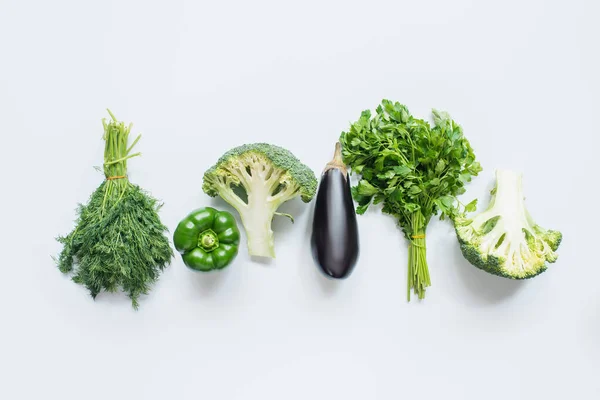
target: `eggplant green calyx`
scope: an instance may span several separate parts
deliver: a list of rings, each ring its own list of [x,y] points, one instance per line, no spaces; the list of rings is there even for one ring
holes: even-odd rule
[[[200,234],[199,243],[199,247],[203,248],[206,252],[210,252],[214,250],[219,247],[219,242],[218,237],[212,229],[208,229]]]
[[[332,160],[326,164],[323,174],[328,171],[332,169],[338,169],[342,172],[343,176],[347,179],[348,171],[347,167],[343,161],[342,150],[340,142],[336,142],[335,147],[334,156]]]
[[[175,231],[173,239],[175,247],[180,253],[186,266],[197,271],[207,271],[224,268],[232,262],[237,255],[240,235],[235,219],[231,213],[224,211],[219,211],[210,207],[194,210],[180,222]]]

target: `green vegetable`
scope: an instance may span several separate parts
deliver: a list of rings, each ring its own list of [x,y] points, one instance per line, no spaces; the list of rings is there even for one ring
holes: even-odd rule
[[[86,287],[94,299],[102,290],[113,292],[120,288],[130,297],[133,307],[137,309],[139,296],[148,293],[152,284],[158,279],[160,273],[170,262],[173,252],[165,235],[167,229],[161,222],[157,213],[161,205],[138,186],[131,183],[127,176],[127,160],[140,154],[130,152],[141,136],[137,137],[128,148],[128,139],[132,125],[127,126],[122,122],[118,122],[109,110],[112,121],[103,120],[105,145],[104,158],[104,172],[106,179],[91,196],[88,204],[79,206],[75,229],[66,236],[61,236],[57,240],[65,246],[56,261],[60,270],[64,273],[73,273],[73,281]]]
[[[414,118],[403,104],[383,100],[373,117],[370,111],[363,111],[359,120],[351,125],[350,130],[341,134],[344,161],[354,172],[362,175],[358,185],[352,189],[354,198],[358,202],[357,213],[362,215],[371,204],[383,203],[383,212],[393,215],[397,220],[410,244],[408,266],[408,300],[412,288],[420,299],[424,298],[426,287],[430,286],[430,279],[426,257],[426,229],[431,217],[441,211],[443,216],[452,214],[455,196],[462,194],[467,183],[482,170],[469,143],[463,135],[462,128],[446,113],[433,110],[434,126],[423,120]]]
[[[465,213],[457,214],[454,219],[456,231],[462,252],[466,259],[475,266],[490,273],[512,279],[524,279],[536,276],[547,269],[547,263],[554,263],[558,257],[555,252],[561,243],[562,235],[559,231],[547,230],[536,224],[525,207],[521,174],[505,170],[497,170],[496,175],[496,183],[488,209],[471,218],[467,218]],[[465,211],[475,211],[473,206]]]
[[[250,255],[275,258],[273,232],[271,228],[271,221],[275,215],[282,215],[292,218],[290,215],[277,212],[278,207],[283,203],[299,195],[304,202],[308,202],[315,196],[317,181],[313,171],[303,164],[290,152],[280,147],[268,144],[260,143],[239,146],[227,152],[204,174],[203,187],[204,192],[213,197],[219,195],[239,212],[248,237],[248,250]]]
[[[218,211],[210,206],[193,211],[181,221],[175,231],[173,240],[175,247],[182,255],[183,261],[189,268],[200,271],[206,271],[223,268],[230,264],[237,255],[240,234],[235,219],[231,213],[224,211]]]

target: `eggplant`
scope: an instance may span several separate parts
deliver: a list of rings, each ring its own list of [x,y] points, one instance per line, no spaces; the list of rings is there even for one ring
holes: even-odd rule
[[[311,243],[313,257],[320,270],[328,277],[336,279],[344,279],[350,275],[356,263],[359,253],[359,241],[356,214],[351,192],[348,171],[342,160],[341,147],[339,141],[336,145],[333,160],[328,163],[322,174],[316,198]]]

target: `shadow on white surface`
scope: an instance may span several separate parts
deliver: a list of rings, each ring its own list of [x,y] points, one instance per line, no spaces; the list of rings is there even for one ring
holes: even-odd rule
[[[595,296],[595,301],[583,303],[578,311],[577,309],[573,329],[583,338],[582,342],[585,346],[587,355],[597,360],[600,355],[600,340],[597,339],[600,337],[600,296]]]
[[[457,242],[452,248],[452,255],[453,261],[452,265],[454,265],[462,283],[475,295],[488,303],[493,304],[502,302],[513,295],[524,287],[527,282],[522,280],[512,280],[494,275],[479,269],[468,262],[463,256]]]
[[[115,292],[109,292],[103,291],[98,294],[94,300],[90,295],[89,292],[85,287],[81,286],[84,292],[84,295],[92,301],[96,303],[102,303],[110,305],[108,306],[121,307],[130,307],[133,311],[131,300],[123,291],[119,289]],[[141,295],[138,299],[139,307],[140,309],[143,308],[148,295]],[[152,296],[152,287],[149,293]]]
[[[239,215],[236,209],[232,207],[229,203],[225,202],[220,196],[215,197],[203,196],[204,198],[208,197],[208,205],[201,205],[197,208],[209,206],[219,210],[227,211],[234,215],[239,225],[240,223]]]
[[[343,285],[345,280],[342,280],[330,278],[325,275],[320,271],[318,266],[314,265],[312,269],[313,273],[312,274],[317,281],[322,293],[328,297],[333,297],[340,290],[340,286]]]
[[[223,285],[231,270],[229,266],[221,270],[216,270],[204,272],[191,270],[186,267],[189,278],[187,280],[193,287],[193,293],[200,297],[209,297],[215,295]]]
[[[274,259],[269,257],[267,257],[255,256],[251,255],[250,258],[253,263],[260,264],[264,266],[274,266]]]

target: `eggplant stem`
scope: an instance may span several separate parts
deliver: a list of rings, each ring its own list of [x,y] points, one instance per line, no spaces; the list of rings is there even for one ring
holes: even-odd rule
[[[336,141],[334,155],[332,160],[328,163],[327,163],[323,173],[327,172],[327,171],[335,168],[341,171],[346,179],[348,174],[347,168],[343,161],[341,143]]]

